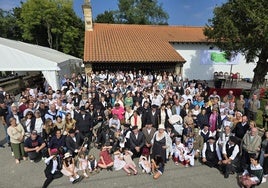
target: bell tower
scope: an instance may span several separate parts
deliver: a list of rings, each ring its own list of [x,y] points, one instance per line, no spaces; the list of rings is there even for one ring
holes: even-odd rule
[[[84,16],[85,26],[85,31],[92,31],[93,29],[92,13],[92,9],[90,0],[84,0],[84,4],[82,6]]]

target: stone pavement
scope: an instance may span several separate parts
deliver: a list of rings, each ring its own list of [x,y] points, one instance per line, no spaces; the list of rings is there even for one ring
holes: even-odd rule
[[[52,182],[50,186],[52,188],[63,188],[71,187],[82,188],[86,187],[93,188],[97,187],[102,188],[131,188],[144,187],[149,188],[153,187],[158,188],[182,187],[187,188],[223,188],[227,187],[232,188],[238,187],[236,179],[236,175],[230,175],[229,179],[224,179],[223,175],[220,174],[218,170],[207,167],[198,163],[193,167],[185,168],[182,166],[175,166],[170,160],[166,166],[165,172],[161,178],[157,180],[153,180],[153,177],[149,175],[141,173],[140,168],[138,175],[127,176],[125,172],[119,171],[108,172],[104,170],[99,173],[81,181],[80,183],[74,185],[70,183],[67,177],[63,177]],[[0,148],[0,188],[36,188],[41,187],[45,179],[44,172],[45,164],[41,161],[38,163],[32,163],[29,161],[22,161],[19,165],[15,164],[15,161],[11,154],[10,148],[6,146],[5,148]],[[1,124],[0,127],[0,143],[4,138],[4,130]],[[258,187],[263,188],[268,186],[268,183],[264,183]],[[92,153],[98,156],[96,149],[92,149]]]

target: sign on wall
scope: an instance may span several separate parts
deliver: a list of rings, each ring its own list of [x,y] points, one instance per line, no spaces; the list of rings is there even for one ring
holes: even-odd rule
[[[200,64],[205,64],[222,65],[232,65],[239,64],[239,63],[241,59],[241,54],[235,55],[229,60],[225,58],[225,52],[224,52],[217,50],[204,50],[201,54],[201,59]]]

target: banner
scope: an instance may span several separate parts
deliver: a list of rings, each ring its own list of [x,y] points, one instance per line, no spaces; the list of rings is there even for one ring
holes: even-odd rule
[[[235,56],[231,57],[231,59],[229,60],[225,58],[225,52],[223,52],[219,50],[204,50],[201,54],[201,59],[200,64],[206,65],[205,64],[222,65],[237,65],[241,59],[241,54],[239,54]]]

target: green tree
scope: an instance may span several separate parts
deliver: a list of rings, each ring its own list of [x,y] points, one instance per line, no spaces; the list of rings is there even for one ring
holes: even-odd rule
[[[23,31],[23,35],[22,36],[26,41],[40,45],[49,47],[75,56],[82,57],[83,51],[82,47],[83,45],[83,39],[84,29],[82,20],[76,16],[73,10],[72,5],[73,5],[71,0],[29,0],[22,4],[21,11],[21,16],[19,22],[19,24]]]
[[[118,3],[118,10],[112,11],[107,11],[103,14],[98,15],[95,21],[95,22],[104,23],[109,23],[130,24],[144,24],[142,25],[161,24],[159,25],[167,24],[167,21],[169,17],[168,15],[163,9],[161,4],[160,3],[159,5],[157,0],[119,0]]]
[[[258,89],[264,82],[265,77],[268,71],[268,5],[267,0],[230,0],[221,6],[214,9],[214,17],[210,20],[208,26],[204,29],[204,33],[208,38],[208,39],[221,49],[225,51],[228,57],[229,57],[233,54],[241,53],[245,56],[248,63],[256,61],[257,64],[253,71],[254,71],[254,76],[252,86],[252,91]]]
[[[0,37],[12,39],[19,40],[23,39],[22,38],[21,31],[18,25],[17,24],[17,20],[19,19],[20,13],[21,8],[14,8],[13,10],[7,11],[0,9]]]
[[[115,23],[114,15],[114,11],[105,11],[104,13],[97,15],[97,16],[95,20],[96,23],[108,23],[112,24]]]

